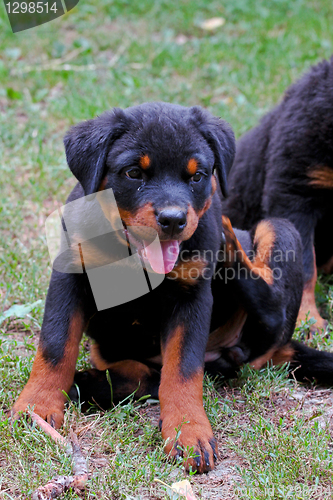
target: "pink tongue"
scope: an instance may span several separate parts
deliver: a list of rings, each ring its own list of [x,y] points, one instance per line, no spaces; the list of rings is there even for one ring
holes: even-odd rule
[[[153,271],[159,274],[166,274],[172,271],[178,257],[179,253],[179,241],[175,240],[171,240],[167,241],[161,241],[160,244],[161,245],[162,255],[158,246],[153,244],[149,245],[145,245],[145,250],[146,256],[148,260]]]

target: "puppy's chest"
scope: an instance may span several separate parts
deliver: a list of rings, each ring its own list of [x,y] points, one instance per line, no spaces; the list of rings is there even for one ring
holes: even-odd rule
[[[176,305],[184,294],[184,292],[179,284],[175,281],[166,279],[155,289],[135,299],[113,308],[98,312],[90,320],[88,332],[93,338],[102,325],[120,324],[122,330],[128,334],[132,332],[136,334],[142,329],[159,328],[167,319],[170,320],[171,314]]]

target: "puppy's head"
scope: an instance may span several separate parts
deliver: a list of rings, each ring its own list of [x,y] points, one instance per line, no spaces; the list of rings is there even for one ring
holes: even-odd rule
[[[223,195],[227,195],[227,174],[232,164],[235,148],[234,134],[226,122],[213,116],[199,107],[186,108],[181,106],[164,103],[148,103],[123,110],[117,109],[71,128],[64,140],[69,167],[82,186],[86,196],[102,189],[112,188],[123,224],[133,242],[139,247],[138,240],[149,240],[149,227],[157,231],[161,242],[165,272],[171,271],[178,257],[180,243],[191,238],[204,214],[209,208],[216,187],[215,170]],[[152,268],[158,267],[147,247],[147,257]],[[103,207],[107,217],[107,207]]]

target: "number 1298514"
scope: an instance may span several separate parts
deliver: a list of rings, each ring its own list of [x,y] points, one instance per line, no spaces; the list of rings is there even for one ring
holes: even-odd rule
[[[32,14],[36,13],[40,14],[52,12],[57,13],[57,6],[56,2],[52,3],[39,1],[40,2],[10,2],[6,3],[6,6],[8,14],[22,14],[28,13]]]

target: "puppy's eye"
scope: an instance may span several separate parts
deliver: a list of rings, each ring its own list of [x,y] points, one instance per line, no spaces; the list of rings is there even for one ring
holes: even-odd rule
[[[196,172],[192,177],[192,181],[197,183],[200,182],[203,177],[203,174],[200,172]]]
[[[142,177],[142,173],[140,169],[138,168],[131,168],[125,172],[125,174],[128,178],[136,180],[140,180],[144,177]]]

